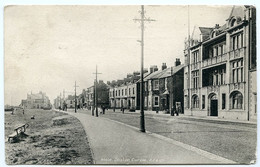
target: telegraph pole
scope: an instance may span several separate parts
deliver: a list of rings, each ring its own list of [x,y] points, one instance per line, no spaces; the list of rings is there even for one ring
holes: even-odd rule
[[[61,93],[60,91],[60,110],[62,105]]]
[[[141,132],[145,132],[145,126],[144,109],[144,100],[143,93],[144,95],[143,75],[144,53],[144,21],[149,21],[147,22],[156,21],[148,17],[147,19],[145,16],[144,5],[141,5],[141,11],[138,12],[141,14],[141,19],[134,19],[134,21],[136,21],[140,22],[141,26],[141,42],[140,40],[141,46],[141,74],[140,93],[140,130]]]
[[[75,87],[74,85],[75,89],[75,114],[77,111],[77,105],[76,92],[76,87],[80,87],[76,85],[76,80],[75,82]]]
[[[103,73],[98,73],[97,68],[97,64],[96,67],[96,72],[92,74],[95,74],[96,75],[95,84],[95,105],[96,113],[96,117],[98,117],[98,113],[97,100],[98,100],[97,95],[97,76],[98,74],[102,74]]]

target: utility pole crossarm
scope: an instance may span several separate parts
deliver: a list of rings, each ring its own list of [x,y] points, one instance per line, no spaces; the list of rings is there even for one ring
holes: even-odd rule
[[[135,21],[141,22],[142,21],[146,21],[150,23],[150,22],[155,21],[157,21],[155,19],[145,18],[143,19],[132,19]]]

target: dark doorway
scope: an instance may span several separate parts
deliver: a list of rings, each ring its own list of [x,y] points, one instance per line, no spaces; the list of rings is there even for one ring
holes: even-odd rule
[[[132,101],[128,100],[128,107],[130,110],[131,106],[131,102]]]
[[[211,100],[210,111],[210,116],[218,116],[218,100]]]

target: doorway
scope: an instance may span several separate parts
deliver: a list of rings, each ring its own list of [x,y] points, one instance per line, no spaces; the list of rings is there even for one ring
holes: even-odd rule
[[[211,99],[210,110],[210,116],[218,116],[218,100],[214,99]]]
[[[208,97],[209,103],[208,102],[209,106],[209,116],[218,116],[218,99],[216,94],[215,93],[211,93]]]

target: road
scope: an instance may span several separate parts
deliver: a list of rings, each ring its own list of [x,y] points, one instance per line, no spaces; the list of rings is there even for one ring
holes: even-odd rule
[[[218,156],[234,161],[240,164],[248,164],[252,162],[256,159],[255,155],[256,149],[256,124],[251,124],[235,122],[212,120],[199,119],[195,119],[191,117],[184,116],[176,117],[171,117],[166,115],[162,115],[146,114],[145,120],[146,126],[146,130],[153,133],[173,140],[211,153]],[[139,121],[140,116],[138,113],[126,112],[123,114],[118,110],[114,112],[110,110],[104,115],[101,114],[99,118],[105,118],[120,122],[134,127],[139,128]],[[79,113],[83,113],[88,115],[92,112],[84,110],[80,110]]]

